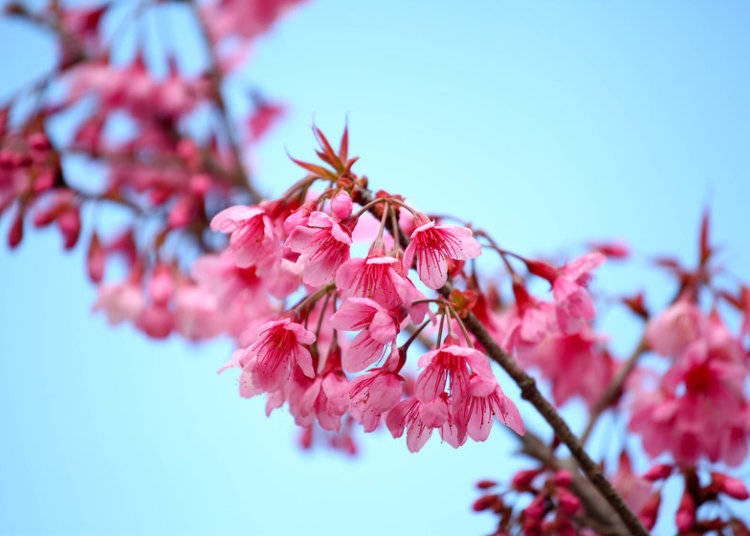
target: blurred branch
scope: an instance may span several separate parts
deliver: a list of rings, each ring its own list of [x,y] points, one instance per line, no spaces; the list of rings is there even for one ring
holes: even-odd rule
[[[587,514],[586,523],[596,529],[599,534],[606,535],[617,535],[628,534],[626,528],[617,518],[617,514],[597,489],[577,471],[577,466],[574,460],[570,459],[562,460],[556,457],[552,451],[538,436],[527,430],[524,436],[516,436],[522,445],[520,452],[543,463],[547,466],[556,469],[566,469],[570,471],[573,477],[571,489],[581,501]]]
[[[609,385],[601,397],[592,409],[589,419],[580,439],[581,444],[585,445],[598,419],[601,415],[612,403],[618,399],[622,392],[622,388],[625,382],[637,363],[637,362],[646,349],[646,340],[642,338],[635,349],[626,361],[622,365]]]
[[[195,0],[188,0],[188,4],[197,22],[209,59],[209,75],[220,120],[227,136],[228,143],[237,167],[236,173],[233,174],[233,183],[247,191],[253,203],[259,203],[263,198],[251,183],[249,173],[244,164],[241,147],[231,122],[226,102],[222,92],[224,82],[219,59],[207,27],[200,10],[199,6]]]

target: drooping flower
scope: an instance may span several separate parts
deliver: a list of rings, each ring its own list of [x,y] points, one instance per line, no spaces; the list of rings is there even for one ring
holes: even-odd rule
[[[336,285],[342,297],[361,297],[371,299],[387,309],[400,305],[402,300],[397,289],[397,281],[404,278],[395,271],[394,267],[399,261],[395,257],[385,256],[369,256],[365,258],[354,258],[343,263],[336,273]]]
[[[595,310],[593,302],[587,288],[588,283],[591,278],[590,272],[604,262],[606,258],[603,254],[595,252],[585,254],[562,267],[557,273],[552,284],[559,325],[561,330],[567,333],[572,333],[582,330],[595,316]]]
[[[400,400],[404,390],[404,378],[384,367],[372,370],[354,380],[351,384],[349,394],[350,400],[349,411],[354,418],[363,425],[365,432],[372,432],[379,425],[381,416],[393,408]]]
[[[345,331],[360,331],[344,354],[343,359],[343,368],[349,372],[359,372],[382,357],[387,346],[394,342],[400,330],[399,322],[389,312],[376,302],[367,298],[355,298],[347,298],[340,308],[331,318],[331,325],[337,329]]]
[[[554,402],[560,406],[575,396],[581,396],[591,408],[598,400],[615,374],[615,363],[602,344],[606,339],[588,329],[579,332],[568,334],[557,332],[548,335],[538,344],[522,354],[524,362],[531,366],[537,366],[551,382]]]
[[[429,288],[438,289],[445,285],[448,277],[448,259],[463,261],[478,257],[481,252],[481,246],[472,235],[472,231],[465,227],[454,225],[438,225],[433,221],[422,216],[421,224],[411,233],[409,244],[404,252],[404,268],[409,269],[416,258],[416,269],[420,279]]]
[[[295,418],[295,422],[301,426],[310,426],[316,418],[322,428],[329,431],[338,431],[341,424],[341,418],[349,408],[349,383],[341,368],[337,370],[331,370],[320,374],[311,379],[295,369],[294,377],[289,394],[289,406],[290,412]]]
[[[469,392],[465,400],[457,403],[457,409],[453,411],[457,416],[457,420],[465,422],[467,435],[476,441],[485,441],[488,437],[495,418],[519,435],[524,435],[525,428],[519,412],[515,404],[507,397],[494,377],[490,378],[479,375],[475,375],[470,379]]]
[[[250,207],[244,206],[232,206],[218,213],[211,221],[212,230],[230,234],[230,249],[234,252],[237,265],[244,268],[254,265],[260,265],[269,260],[277,257],[280,247],[280,241],[274,225],[263,204]]]
[[[250,366],[254,383],[264,391],[272,391],[277,389],[289,378],[294,366],[298,366],[307,377],[313,378],[315,374],[313,367],[312,358],[308,346],[315,341],[315,335],[287,317],[280,320],[271,321],[259,327],[257,341],[250,346],[244,351],[247,361],[245,367]]]
[[[490,380],[495,380],[489,364],[487,357],[477,350],[455,344],[449,344],[424,354],[419,360],[419,366],[424,368],[417,378],[415,389],[415,396],[421,401],[427,403],[442,395],[449,380],[450,383],[450,396],[456,400],[462,400],[468,396],[471,373]]]
[[[423,403],[416,398],[410,397],[398,403],[386,416],[386,425],[394,438],[401,437],[406,429],[406,443],[410,452],[416,452],[420,450],[431,436],[433,429],[442,427],[449,417],[448,406],[444,396],[427,403]]]
[[[298,261],[302,268],[302,276],[305,283],[312,286],[320,286],[330,281],[339,267],[349,259],[349,250],[352,242],[350,225],[346,222],[340,223],[327,214],[316,210],[310,214],[305,225],[296,226],[287,238],[285,246],[291,250],[300,254]]]
[[[698,306],[690,301],[682,299],[670,306],[655,318],[651,319],[646,326],[645,336],[649,347],[659,354],[668,357],[676,357],[684,351],[688,345],[699,338],[705,333],[707,326],[706,318]]]

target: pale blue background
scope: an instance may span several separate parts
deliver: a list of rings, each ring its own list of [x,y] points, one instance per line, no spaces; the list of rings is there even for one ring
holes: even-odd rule
[[[641,255],[633,269],[609,268],[599,278],[599,288],[634,290],[646,285],[664,296],[666,279],[643,275],[646,255],[670,251],[692,260],[700,211],[710,205],[726,263],[742,278],[750,275],[747,208],[750,197],[749,8],[745,2],[557,2],[521,3],[478,1],[465,8],[455,2],[353,2],[314,0],[298,10],[257,46],[246,78],[292,106],[289,115],[253,158],[265,191],[276,194],[300,174],[283,152],[305,157],[312,154],[311,120],[336,136],[348,114],[354,152],[363,157],[358,169],[369,176],[373,186],[401,193],[426,210],[458,213],[491,230],[504,245],[524,253],[565,251],[590,238],[621,237],[638,246]],[[127,328],[110,330],[102,318],[88,314],[95,293],[83,276],[81,251],[63,257],[56,232],[33,233],[17,252],[0,255],[0,534],[233,534],[254,535],[283,534],[479,534],[491,531],[491,518],[468,513],[476,479],[509,476],[516,463],[508,457],[513,444],[499,428],[485,444],[470,444],[456,451],[434,439],[417,455],[408,454],[404,444],[381,433],[364,441],[362,458],[353,461],[321,450],[309,455],[296,449],[288,416],[283,411],[265,419],[262,401],[239,399],[234,374],[214,375],[231,351],[226,343],[192,347],[178,340],[155,344]],[[2,96],[49,63],[49,48],[25,27],[0,20]],[[631,329],[618,312],[604,315],[620,352],[628,351]]]

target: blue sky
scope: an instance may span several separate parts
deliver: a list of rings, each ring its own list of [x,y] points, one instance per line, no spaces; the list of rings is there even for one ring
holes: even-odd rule
[[[336,137],[348,116],[359,171],[376,187],[402,194],[430,212],[452,212],[489,229],[506,247],[525,253],[574,251],[585,240],[615,237],[630,241],[640,254],[632,266],[603,269],[597,287],[623,291],[649,287],[657,296],[667,294],[666,279],[648,273],[645,257],[666,251],[692,260],[700,212],[709,205],[726,264],[741,278],[750,275],[747,208],[750,191],[750,99],[748,13],[747,3],[553,2],[521,3],[479,1],[466,8],[454,2],[347,2],[309,1],[258,43],[244,78],[291,105],[289,115],[252,157],[263,190],[277,194],[300,175],[284,154],[306,157],[313,153],[312,120]],[[469,513],[474,480],[507,477],[516,465],[511,438],[498,428],[487,443],[467,445],[456,451],[434,439],[417,455],[409,454],[404,444],[382,433],[364,439],[362,456],[354,461],[323,451],[303,453],[295,447],[290,419],[282,410],[266,420],[262,401],[239,399],[233,374],[214,374],[232,350],[223,342],[194,347],[175,339],[156,344],[128,328],[110,329],[102,318],[88,313],[95,293],[83,276],[81,250],[64,256],[54,231],[33,232],[18,251],[0,253],[0,428],[0,534],[196,534],[481,534],[491,531],[491,519]],[[48,60],[49,49],[26,28],[0,20],[2,96]],[[606,312],[603,319],[620,352],[630,349],[632,330],[617,312]],[[242,108],[241,93],[235,93],[232,105]],[[520,403],[524,416],[534,410]],[[516,388],[506,389],[518,401]]]

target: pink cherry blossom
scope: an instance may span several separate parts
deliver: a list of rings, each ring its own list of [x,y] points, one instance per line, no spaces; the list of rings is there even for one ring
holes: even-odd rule
[[[706,318],[698,306],[685,299],[676,302],[648,322],[645,333],[646,340],[650,348],[659,354],[668,357],[675,357],[682,353],[688,345],[703,335],[708,327]]]
[[[277,257],[280,249],[280,241],[272,221],[263,205],[251,206],[235,206],[227,208],[216,215],[211,222],[211,228],[215,231],[230,234],[230,247],[235,255],[237,266],[244,268],[253,265],[259,265]]]
[[[195,285],[182,285],[177,288],[175,295],[175,308],[174,317],[176,330],[187,339],[195,341],[206,340],[214,337],[222,331],[222,320],[215,296],[203,288]]]
[[[301,426],[310,426],[316,418],[321,427],[325,430],[334,431],[340,430],[341,418],[349,408],[349,382],[341,369],[334,370],[318,375],[311,379],[305,376],[299,369],[295,369],[294,377],[289,394],[289,406],[290,412],[295,418],[295,422]]]
[[[561,330],[567,333],[572,333],[582,330],[595,316],[595,307],[586,287],[591,277],[590,272],[604,262],[606,258],[602,253],[592,252],[583,255],[560,269],[552,284],[559,325]]]
[[[454,399],[463,400],[469,393],[468,387],[471,375],[475,374],[492,381],[495,379],[486,356],[477,350],[455,344],[449,344],[424,354],[419,361],[419,366],[424,368],[417,378],[415,389],[415,396],[422,402],[430,402],[441,396],[445,390],[447,382],[450,381],[450,394]]]
[[[416,269],[420,279],[427,287],[434,289],[439,289],[446,283],[448,276],[448,260],[467,260],[478,257],[481,252],[481,245],[473,238],[471,229],[455,225],[438,225],[433,221],[424,219],[424,223],[418,226],[411,235],[409,244],[404,252],[404,266],[409,268],[416,258]]]
[[[103,284],[99,286],[98,293],[98,297],[93,307],[94,311],[103,311],[107,317],[109,323],[115,325],[127,320],[132,321],[138,317],[145,304],[143,294],[139,284],[130,281],[112,284]]]
[[[349,259],[349,249],[352,242],[351,231],[348,223],[340,223],[325,213],[317,211],[310,213],[305,226],[298,226],[290,233],[285,244],[289,249],[300,254],[298,262],[302,267],[303,282],[312,286],[320,286],[330,281],[339,267]]]
[[[657,391],[646,391],[639,393],[632,403],[632,412],[629,428],[642,436],[643,447],[650,456],[654,457],[664,452],[670,452],[680,465],[694,465],[703,455],[714,462],[722,461],[731,466],[739,464],[748,453],[747,434],[750,429],[750,409],[744,397],[741,386],[746,375],[740,372],[736,363],[727,362],[699,353],[694,353],[682,358],[679,363],[679,368],[666,374]]]
[[[566,334],[559,332],[549,335],[525,354],[525,360],[528,364],[537,366],[552,383],[552,391],[555,402],[560,406],[575,396],[581,396],[590,407],[598,401],[614,375],[615,365],[610,355],[603,348],[604,338],[588,330],[576,333]]]
[[[629,456],[623,452],[620,456],[617,470],[611,478],[613,485],[626,503],[634,512],[640,512],[646,504],[653,486],[652,482],[638,475],[633,471]]]
[[[386,416],[386,425],[394,438],[401,437],[406,429],[406,438],[407,447],[410,452],[418,452],[429,439],[434,429],[442,427],[449,417],[448,406],[444,397],[440,397],[429,403],[424,403],[413,397],[410,397],[398,403]]]
[[[258,330],[258,339],[245,350],[247,362],[244,366],[249,366],[253,377],[253,383],[265,391],[272,391],[277,389],[289,378],[294,366],[298,366],[307,377],[313,378],[315,374],[311,355],[308,346],[315,341],[315,335],[287,317],[282,319],[264,323]]]
[[[489,435],[495,418],[521,436],[525,433],[525,428],[516,405],[506,396],[494,377],[490,378],[475,374],[470,381],[468,396],[463,401],[458,401],[454,412],[457,420],[465,423],[467,435],[476,441],[485,441]]]
[[[367,298],[355,298],[347,298],[340,308],[331,318],[331,325],[337,329],[345,331],[360,331],[344,354],[343,359],[344,368],[349,372],[358,372],[380,359],[388,345],[394,343],[400,329],[399,323],[389,312],[376,302]]]
[[[352,381],[349,393],[350,401],[349,411],[354,418],[363,425],[365,432],[372,432],[379,425],[381,416],[389,411],[400,401],[404,388],[404,378],[384,367],[372,370]]]

